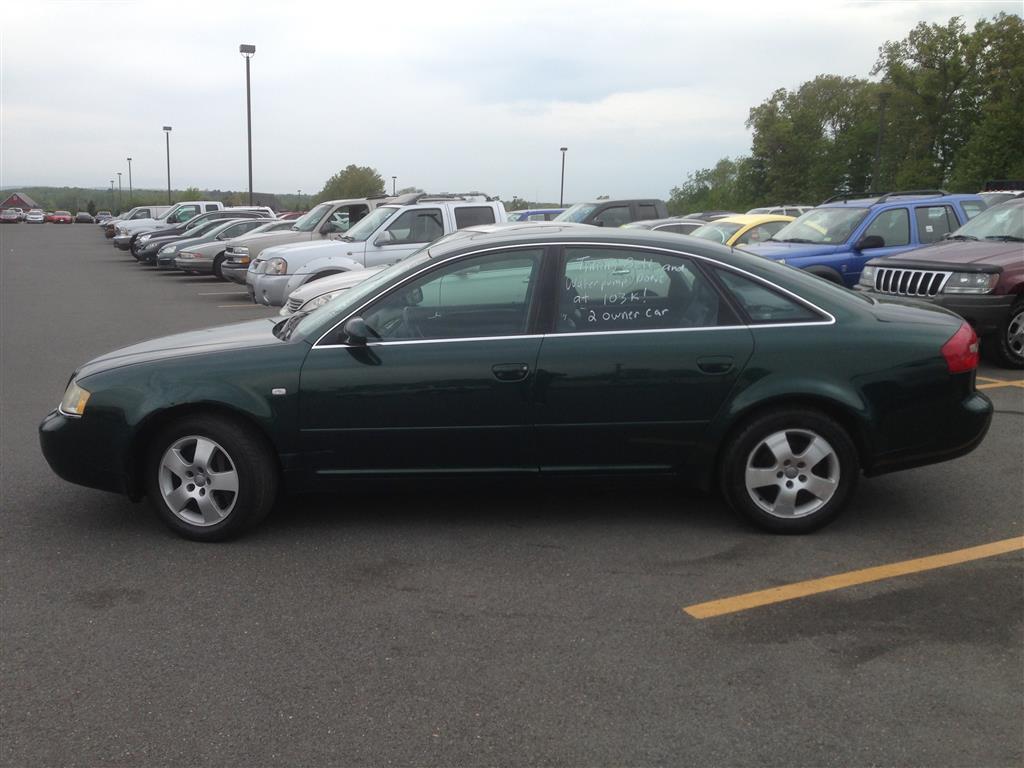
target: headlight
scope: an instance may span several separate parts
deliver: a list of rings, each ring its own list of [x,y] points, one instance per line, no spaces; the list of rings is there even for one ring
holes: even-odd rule
[[[280,257],[276,257],[266,261],[265,274],[280,275],[286,274],[288,265],[286,260]]]
[[[985,294],[994,289],[999,279],[999,273],[976,273],[954,272],[950,277],[943,289],[943,293],[962,294]]]
[[[177,245],[165,245],[159,249],[159,254],[171,254],[177,251]]]
[[[243,246],[241,247],[235,247],[231,249],[231,253],[234,258],[240,258],[244,257],[247,258],[249,254],[249,249]]]
[[[859,280],[860,285],[872,287],[875,282],[876,267],[872,266],[865,266],[862,271]]]
[[[83,413],[91,393],[79,386],[76,381],[72,380],[69,384],[62,400],[59,410],[66,415],[81,416]]]
[[[343,292],[343,290],[338,290],[332,292],[326,293],[312,299],[303,304],[299,311],[310,311],[324,305]]]

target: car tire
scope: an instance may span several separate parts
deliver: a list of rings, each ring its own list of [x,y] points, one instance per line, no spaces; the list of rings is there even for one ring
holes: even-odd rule
[[[776,533],[797,534],[811,532],[831,522],[843,510],[855,489],[860,472],[857,450],[848,433],[833,419],[814,409],[789,408],[754,417],[734,432],[725,447],[720,468],[721,491],[730,506],[760,528]]]
[[[221,268],[222,263],[225,258],[225,252],[222,252],[215,257],[212,268],[212,272],[220,281],[226,281]]]
[[[985,339],[983,343],[983,348],[996,363],[1003,367],[1013,369],[1024,369],[1024,300],[1019,300],[1012,307],[997,333]]]
[[[198,541],[218,541],[228,539],[254,527],[267,516],[274,503],[278,481],[278,468],[270,447],[254,428],[237,421],[211,414],[194,414],[163,428],[150,443],[146,467],[145,485],[147,494],[162,521],[181,536]]]

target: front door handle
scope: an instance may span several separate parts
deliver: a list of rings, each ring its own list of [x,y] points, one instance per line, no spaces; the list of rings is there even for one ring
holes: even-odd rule
[[[525,380],[529,372],[529,366],[525,363],[508,363],[506,364],[496,364],[492,366],[492,372],[496,379],[505,382],[513,382]]]
[[[703,372],[708,374],[717,375],[728,373],[733,367],[733,357],[729,356],[704,356],[697,359],[698,368]]]

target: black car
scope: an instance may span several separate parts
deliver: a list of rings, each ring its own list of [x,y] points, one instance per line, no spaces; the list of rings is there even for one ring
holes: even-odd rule
[[[87,212],[77,212],[75,216],[74,223],[94,223],[94,219],[92,215]]]
[[[660,199],[602,199],[600,200],[576,203],[553,219],[558,222],[567,222],[607,227],[617,227],[636,221],[668,217],[666,204]]]

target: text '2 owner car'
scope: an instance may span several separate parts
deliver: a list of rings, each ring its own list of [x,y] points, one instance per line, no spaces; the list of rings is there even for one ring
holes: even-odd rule
[[[475,227],[453,233],[353,287],[314,311],[273,323],[265,319],[157,339],[101,356],[74,371],[60,405],[39,426],[43,453],[59,476],[84,485],[151,498],[163,521],[186,537],[209,540],[228,537],[259,521],[270,509],[280,484],[293,491],[338,488],[355,476],[510,475],[670,472],[701,488],[718,485],[731,505],[767,530],[805,532],[832,520],[848,503],[859,477],[960,457],[978,445],[989,426],[993,405],[974,388],[979,343],[969,325],[942,308],[905,306],[847,291],[804,273],[722,246],[676,235],[552,223]]]

